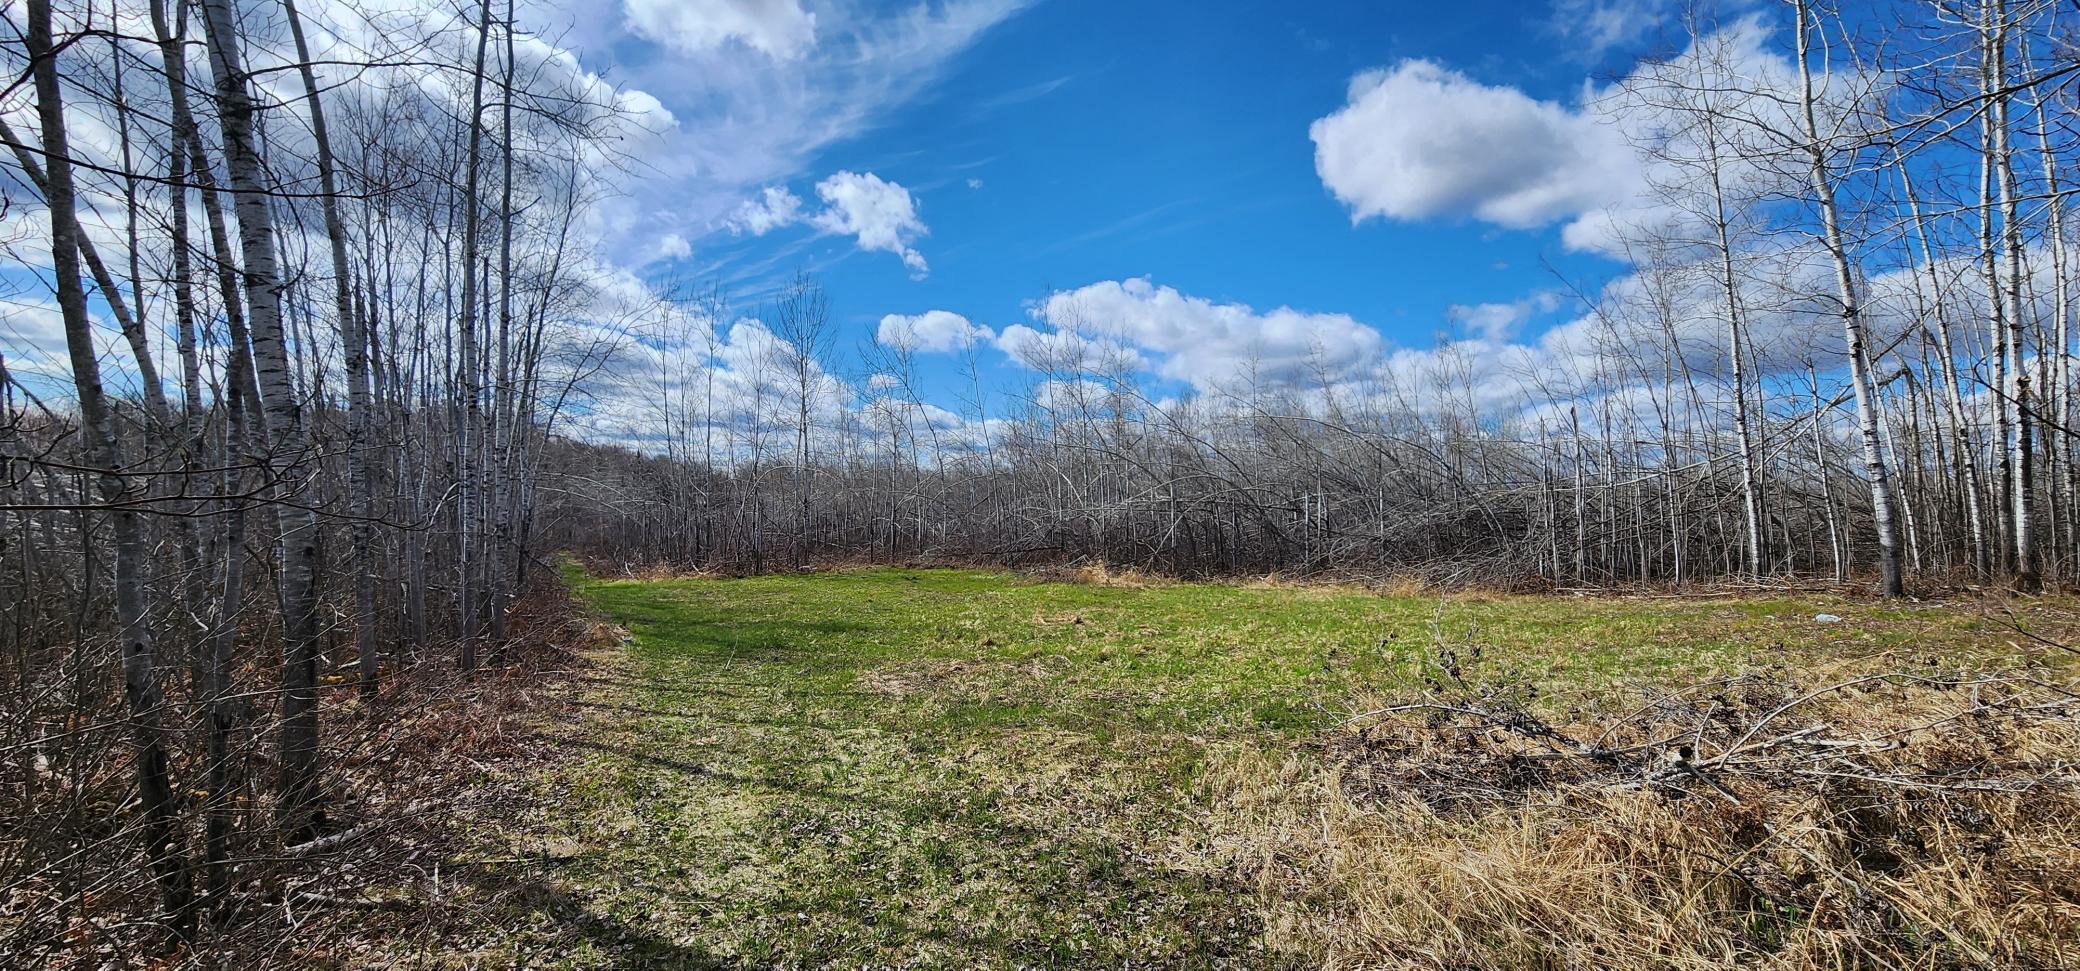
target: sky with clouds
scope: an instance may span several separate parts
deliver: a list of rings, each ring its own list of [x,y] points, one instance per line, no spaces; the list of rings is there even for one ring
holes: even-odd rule
[[[832,397],[866,410],[892,383],[868,345],[903,346],[921,396],[951,414],[978,390],[961,369],[974,362],[984,397],[1021,398],[1055,374],[1131,371],[1156,400],[1252,385],[1316,388],[1451,367],[1490,377],[1497,400],[1535,386],[1560,394],[1617,341],[1634,351],[1667,335],[1613,335],[1608,310],[1672,298],[1628,271],[1626,250],[1645,228],[1681,235],[1697,203],[1674,191],[1686,174],[1641,155],[1643,141],[1692,138],[1652,112],[1612,110],[1653,90],[1656,70],[1724,72],[1765,95],[1723,108],[1773,124],[1767,89],[1790,83],[1783,10],[1748,0],[1724,0],[1705,39],[1691,40],[1672,0],[1469,0],[1446,7],[1416,4],[1051,0],[535,0],[523,52],[572,86],[606,88],[631,119],[610,158],[587,159],[611,185],[585,213],[589,281],[629,307],[654,294],[728,293],[730,313],[672,337],[637,342],[589,415],[600,437],[642,443],[658,397],[643,382],[703,360],[740,373],[773,338],[761,318],[800,271],[826,287],[833,319]],[[1785,298],[1783,282],[1823,284],[1813,251],[1762,239],[1744,253],[1779,290],[1749,294],[1757,330],[1786,369],[1837,351],[1812,309]],[[412,0],[311,1],[314,21],[364,51],[399,42],[399,26],[455,39],[456,12]],[[1712,311],[1683,315],[1685,363],[1707,377],[1722,365]],[[6,316],[13,344],[56,347],[54,315],[27,304]],[[1733,165],[1729,190],[1763,195],[1779,189],[1783,173]],[[18,252],[33,252],[35,212],[25,206],[1,219]],[[1854,78],[1823,83],[1823,111],[1852,110]]]
[[[1605,220],[1638,209],[1644,174],[1623,132],[1588,108],[1647,51],[1673,49],[1675,5],[1647,0],[1566,0],[1435,5],[1135,2],[1079,0],[618,0],[612,10],[567,7],[561,44],[644,106],[655,134],[629,144],[638,165],[603,217],[608,257],[658,285],[722,283],[738,313],[754,314],[801,268],[827,286],[842,348],[876,339],[908,341],[927,380],[972,345],[993,383],[1012,388],[1066,353],[1104,352],[1166,391],[1216,388],[1245,366],[1261,379],[1362,368],[1449,337],[1530,346],[1583,311],[1561,293],[1596,292],[1621,271]],[[1772,27],[1758,21],[1744,37],[1763,43]]]

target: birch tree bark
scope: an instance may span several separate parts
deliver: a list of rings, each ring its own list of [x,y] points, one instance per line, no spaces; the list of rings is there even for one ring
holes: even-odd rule
[[[50,228],[52,272],[88,454],[97,468],[94,476],[101,501],[108,507],[114,534],[116,620],[129,727],[138,751],[135,759],[147,862],[157,878],[163,910],[177,933],[190,923],[190,896],[183,837],[169,759],[169,741],[160,719],[167,703],[157,677],[155,635],[149,621],[146,583],[151,542],[133,500],[139,498],[133,483],[144,483],[126,464],[103,383],[81,272],[81,240],[69,144],[49,0],[28,0],[24,33],[47,167],[43,186]]]
[[[457,431],[459,598],[462,633],[460,667],[467,672],[477,668],[481,618],[476,575],[481,568],[476,525],[480,515],[477,467],[482,460],[480,433],[482,422],[477,338],[479,277],[477,265],[480,214],[479,189],[483,133],[481,120],[490,19],[490,0],[482,0],[472,85],[462,206],[464,221],[461,263],[461,289],[457,370],[458,395],[462,398],[461,418]]]
[[[2005,323],[2003,409],[2009,415],[2006,442],[2010,475],[2010,516],[2016,587],[2032,591],[2039,585],[2033,522],[2035,491],[2030,366],[2024,288],[2023,237],[2017,202],[2018,191],[2010,141],[2010,95],[2007,90],[2008,13],[2006,0],[1987,0],[1984,6],[1987,66],[1981,74],[1989,86],[1984,93],[1990,100],[1985,121],[1990,130],[1989,159],[1998,189],[2004,271],[1998,298],[1990,289],[1989,300],[1998,300]]]
[[[271,447],[272,501],[281,566],[280,591],[284,659],[280,681],[280,774],[277,787],[277,824],[286,842],[308,839],[320,823],[318,763],[320,730],[317,691],[320,642],[317,619],[319,536],[315,511],[294,496],[310,455],[310,443],[289,363],[272,208],[254,131],[255,111],[242,64],[239,27],[229,0],[202,0],[203,21],[210,54],[228,178],[238,221],[244,285],[255,365]]]
[[[1870,358],[1855,275],[1841,227],[1828,148],[1819,131],[1815,90],[1810,63],[1812,11],[1807,0],[1795,0],[1797,61],[1800,83],[1799,112],[1803,130],[1811,187],[1820,216],[1821,239],[1835,271],[1839,311],[1847,347],[1866,476],[1872,495],[1873,522],[1878,536],[1882,594],[1891,598],[1903,595],[1901,556],[1890,477],[1882,454]]]
[[[338,180],[335,160],[308,43],[294,0],[281,0],[298,58],[315,145],[320,184],[320,203],[329,246],[334,283],[335,312],[342,343],[348,395],[348,438],[346,459],[349,472],[349,502],[353,518],[349,537],[354,571],[354,633],[359,670],[359,689],[364,696],[373,696],[378,690],[380,656],[376,644],[376,605],[373,527],[375,516],[371,484],[371,400],[368,371],[368,339],[353,297],[345,226],[340,213]]]

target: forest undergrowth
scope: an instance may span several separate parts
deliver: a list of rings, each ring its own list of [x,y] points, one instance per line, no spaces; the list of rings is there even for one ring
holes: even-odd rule
[[[508,640],[491,665],[468,677],[441,663],[386,670],[382,690],[373,699],[361,696],[348,658],[322,677],[322,718],[329,731],[323,755],[336,772],[323,795],[318,834],[286,846],[273,837],[268,816],[271,763],[256,731],[242,737],[236,754],[253,768],[231,793],[204,790],[200,760],[176,762],[172,772],[203,818],[221,807],[233,835],[225,900],[198,893],[192,929],[184,939],[168,934],[169,919],[135,920],[156,911],[152,884],[138,880],[134,813],[108,811],[135,800],[134,781],[122,759],[72,760],[58,746],[25,761],[31,768],[20,784],[0,787],[0,857],[12,878],[0,922],[0,966],[21,968],[379,966],[404,954],[449,952],[483,914],[468,888],[493,883],[502,821],[530,798],[515,782],[540,755],[531,742],[538,725],[566,709],[588,645],[606,636],[559,583],[547,582],[513,604]],[[104,697],[105,712],[82,714],[78,732],[103,735],[120,729],[119,697]],[[242,723],[265,726],[274,716],[269,693],[247,698]],[[85,894],[39,893],[38,886],[87,886]]]

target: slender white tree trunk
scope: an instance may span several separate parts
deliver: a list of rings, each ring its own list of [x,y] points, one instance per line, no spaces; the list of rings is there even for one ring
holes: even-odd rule
[[[2031,409],[2032,382],[2027,352],[2029,344],[2024,295],[2023,235],[2019,215],[2017,182],[2010,142],[2009,95],[2003,91],[2007,83],[2007,0],[1986,0],[1986,77],[1991,100],[1986,121],[1991,130],[1990,158],[1998,190],[2004,270],[1999,298],[2005,323],[2005,365],[2004,408],[2010,415],[2008,434],[2012,539],[2016,586],[2031,591],[2039,584],[2033,524],[2035,485]]]
[[[1796,40],[1801,87],[1800,106],[1811,187],[1821,218],[1822,240],[1833,264],[1848,355],[1867,480],[1871,488],[1873,516],[1880,549],[1881,591],[1888,598],[1904,594],[1898,531],[1894,516],[1892,483],[1882,454],[1870,356],[1866,343],[1859,294],[1840,223],[1828,154],[1819,131],[1814,85],[1809,60],[1811,41],[1811,12],[1807,0],[1796,0]]]
[[[345,225],[340,214],[336,168],[323,107],[306,37],[294,0],[283,0],[284,11],[297,53],[316,150],[320,187],[320,201],[334,276],[335,314],[343,348],[348,396],[348,491],[353,520],[349,530],[354,571],[354,632],[362,695],[371,697],[377,692],[380,660],[376,642],[376,604],[373,524],[375,516],[371,482],[371,399],[368,376],[368,341],[352,295]]]
[[[28,0],[25,35],[47,168],[44,180],[56,296],[62,318],[87,451],[98,470],[94,479],[113,520],[116,618],[130,731],[138,748],[136,762],[146,855],[159,884],[163,905],[178,931],[189,922],[190,895],[178,802],[169,761],[169,742],[160,719],[166,704],[156,673],[156,644],[147,609],[150,538],[132,502],[140,497],[131,483],[143,481],[129,473],[102,381],[93,329],[80,272],[82,231],[77,219],[77,204],[49,0]]]
[[[280,591],[284,652],[281,680],[278,804],[278,822],[287,841],[307,838],[319,823],[319,719],[317,691],[320,642],[317,619],[318,550],[319,534],[315,512],[287,492],[299,481],[310,454],[308,436],[289,361],[272,211],[254,132],[255,113],[241,61],[239,29],[229,0],[203,0],[202,13],[210,54],[229,179],[238,220],[244,282],[254,359],[272,448],[270,467],[277,502],[273,505],[281,564]]]

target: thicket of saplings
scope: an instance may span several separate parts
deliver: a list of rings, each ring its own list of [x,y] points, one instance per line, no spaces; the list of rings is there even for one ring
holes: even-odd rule
[[[0,764],[0,953],[27,964],[340,959],[375,918],[430,934],[479,905],[455,887],[501,884],[447,814],[493,818],[475,782],[524,745],[518,714],[546,694],[540,661],[583,635],[555,587],[557,550],[610,567],[772,571],[850,560],[1117,564],[1182,575],[1335,575],[1540,588],[1849,582],[1881,594],[2072,585],[2080,560],[2066,180],[2071,164],[2072,55],[2056,5],[1990,1],[1965,12],[1911,3],[1891,44],[1871,48],[1838,20],[1798,3],[1788,73],[1745,74],[1709,32],[1611,94],[1656,123],[1645,139],[1675,222],[1639,229],[1628,286],[1592,295],[1567,359],[1500,375],[1473,346],[1447,346],[1422,364],[1293,361],[1185,394],[1146,385],[1107,320],[1052,317],[1053,337],[1018,349],[1030,383],[1010,396],[925,388],[916,345],[897,334],[845,361],[822,292],[801,278],[754,309],[773,339],[763,353],[727,362],[697,337],[728,317],[719,298],[641,307],[603,326],[600,276],[579,236],[624,118],[614,94],[530,42],[511,5],[471,4],[446,26],[333,7],[375,29],[326,29],[335,50],[314,58],[294,5],[152,0],[124,11],[32,0],[5,51],[38,124],[0,129],[13,160],[7,192],[48,227],[48,281],[65,334],[65,360],[0,360]],[[1332,766],[1351,827],[1297,860],[1334,878],[1356,951],[1436,964],[1709,962],[1680,941],[1729,941],[1784,965],[2061,963],[2070,899],[2071,679],[2048,665],[2016,673],[1891,675],[1877,682],[1688,689],[1646,721],[1426,697],[1417,741],[1360,734]],[[1449,868],[1455,814],[1477,811],[1494,840],[1560,835],[1586,870],[1523,850],[1494,886],[1392,881]],[[644,453],[564,437],[577,398],[631,392],[653,410]],[[1593,872],[1596,896],[1563,922],[1539,875]],[[1439,799],[1430,767],[1477,748],[1460,795]],[[1814,705],[1867,694],[1902,712],[1885,724]],[[341,78],[340,37],[376,43]],[[1395,863],[1353,870],[1354,846]],[[969,352],[961,388],[987,384]]]
[[[6,201],[35,210],[50,245],[22,262],[47,268],[66,354],[9,345],[0,365],[0,697],[0,962],[12,966],[125,966],[175,956],[226,968],[353,958],[342,928],[401,904],[377,894],[408,886],[430,898],[485,873],[456,862],[446,819],[492,794],[456,795],[519,740],[516,714],[576,640],[538,533],[536,471],[572,391],[609,353],[608,331],[577,309],[595,302],[598,274],[572,232],[601,192],[625,118],[617,94],[525,33],[510,4],[471,3],[444,24],[374,7],[326,6],[334,21],[312,29],[294,3],[164,0],[110,6],[35,1],[10,11],[21,20],[0,51],[21,80],[8,106],[34,107],[34,129],[0,126],[14,163]]]

